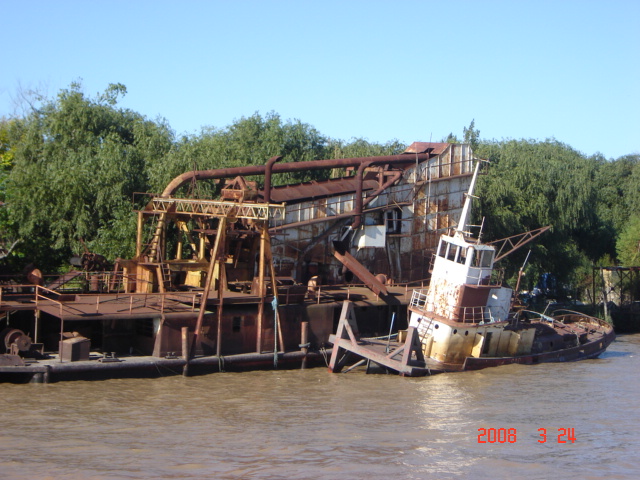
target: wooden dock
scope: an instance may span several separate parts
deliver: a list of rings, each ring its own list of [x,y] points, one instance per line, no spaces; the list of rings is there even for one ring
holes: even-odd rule
[[[360,338],[353,306],[351,302],[344,300],[336,335],[330,335],[329,342],[333,344],[332,354],[329,364],[329,371],[335,373],[342,371],[352,355],[361,359],[346,371],[360,364],[373,362],[383,367],[394,371],[403,376],[422,376],[451,371],[443,368],[442,364],[424,357],[417,331],[414,327],[408,327],[406,341],[400,342],[382,338]]]

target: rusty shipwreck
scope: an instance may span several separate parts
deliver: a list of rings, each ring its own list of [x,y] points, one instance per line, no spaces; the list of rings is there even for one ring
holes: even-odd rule
[[[345,299],[356,313],[367,320],[359,327],[364,334],[379,335],[386,331],[393,317],[396,327],[408,326],[407,308],[413,301],[414,287],[427,284],[431,257],[441,235],[458,222],[476,162],[469,145],[416,142],[399,155],[286,163],[276,156],[263,165],[186,172],[173,180],[160,195],[151,196],[145,208],[137,212],[136,256],[107,265],[99,256],[85,252],[74,271],[50,277],[34,270],[20,280],[4,278],[0,284],[0,357],[0,379],[14,381],[46,382],[66,379],[198,373],[229,369],[325,363],[331,353],[329,337],[336,329]],[[333,169],[332,179],[277,187],[272,185],[272,177],[288,171]],[[176,198],[179,187],[203,180],[221,182],[219,198]]]
[[[603,320],[578,312],[560,311],[547,315],[519,308],[515,303],[514,290],[502,284],[499,277],[495,275],[494,263],[544,232],[548,227],[529,232],[496,244],[486,244],[471,236],[468,222],[478,164],[458,225],[452,232],[442,234],[435,252],[430,283],[427,289],[413,289],[408,307],[409,328],[396,337],[390,336],[373,338],[360,334],[358,315],[349,301],[344,302],[336,334],[331,336],[330,341],[334,346],[329,366],[331,372],[341,372],[352,356],[360,360],[348,369],[367,363],[367,369],[372,363],[405,376],[418,376],[446,372],[473,370],[514,363],[525,364],[572,361],[599,357],[615,338],[613,327]]]

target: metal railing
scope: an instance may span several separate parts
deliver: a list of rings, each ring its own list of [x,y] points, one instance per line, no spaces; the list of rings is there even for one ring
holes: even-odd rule
[[[94,313],[95,314],[133,314],[135,309],[144,308],[151,308],[162,314],[167,311],[167,296],[173,302],[177,302],[187,305],[191,304],[190,311],[194,312],[200,303],[201,292],[195,292],[183,293],[179,292],[161,293],[123,293],[119,292],[111,294],[75,294],[71,300],[66,294],[36,285],[23,285],[13,284],[8,286],[4,285],[0,286],[0,308],[11,309],[13,303],[19,301],[21,305],[31,302],[36,309],[40,310],[45,306],[52,306],[57,309],[60,318],[66,315]],[[114,299],[122,308],[114,311]],[[87,310],[87,305],[95,305],[95,309]]]
[[[494,312],[498,307],[482,306],[470,306],[448,305],[440,310],[439,315],[454,321],[461,323],[469,323],[492,322],[497,318]],[[433,304],[428,302],[427,289],[414,289],[410,302],[410,306],[422,313],[427,314],[435,314],[434,308]]]

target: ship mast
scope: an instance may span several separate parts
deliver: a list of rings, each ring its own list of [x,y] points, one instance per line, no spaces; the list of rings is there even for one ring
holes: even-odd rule
[[[463,238],[465,233],[470,234],[467,230],[467,223],[469,220],[471,205],[472,198],[474,198],[473,193],[475,185],[479,171],[480,165],[479,160],[476,165],[472,179],[470,184],[468,193],[464,195],[467,196],[466,197],[459,222],[457,227],[455,235]]]

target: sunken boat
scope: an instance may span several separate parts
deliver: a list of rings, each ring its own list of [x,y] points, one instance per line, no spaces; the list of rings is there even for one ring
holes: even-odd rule
[[[465,193],[469,190],[476,160],[469,145],[417,142],[398,155],[282,163],[280,156],[271,158],[263,165],[186,172],[172,180],[161,194],[149,197],[146,207],[137,212],[136,256],[109,263],[99,255],[87,251],[76,259],[74,269],[63,275],[47,276],[34,268],[20,279],[2,279],[0,287],[0,357],[0,380],[39,382],[131,376],[191,375],[235,369],[297,367],[316,364],[326,365],[331,354],[330,335],[335,332],[345,299],[362,321],[359,332],[373,337],[387,331],[393,318],[395,327],[407,328],[413,289],[428,283],[430,259],[441,234],[446,233],[463,211]],[[272,176],[290,172],[332,169],[331,179],[283,186],[272,185]],[[179,197],[177,193],[202,180],[219,182],[221,194],[217,198]]]
[[[517,307],[513,290],[497,281],[493,271],[495,263],[511,252],[543,233],[546,227],[499,245],[485,244],[470,235],[467,223],[472,199],[473,188],[479,168],[478,164],[457,228],[450,234],[442,234],[435,252],[431,280],[427,289],[413,289],[408,307],[409,327],[392,340],[391,336],[372,338],[360,334],[357,312],[348,301],[344,302],[336,334],[331,337],[333,347],[329,370],[333,372],[342,372],[351,358],[359,359],[349,369],[366,363],[368,369],[373,365],[397,372],[403,376],[419,376],[445,372],[472,370],[514,363],[523,364],[573,361],[595,358],[602,354],[615,337],[613,326],[603,320],[582,313],[570,311],[557,311],[548,315]]]

